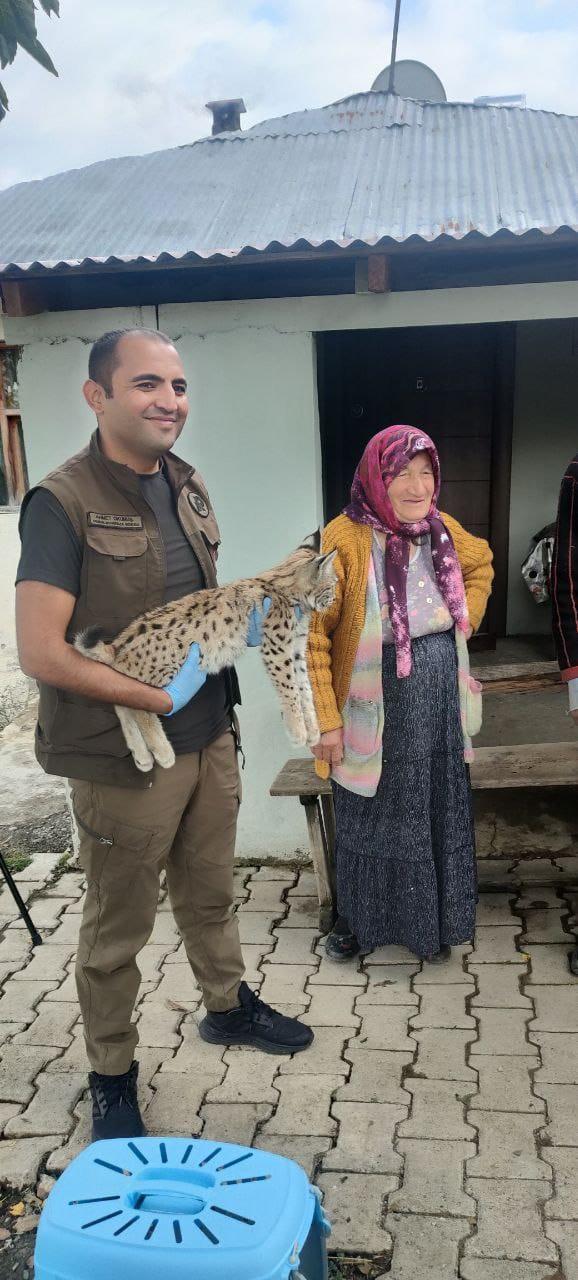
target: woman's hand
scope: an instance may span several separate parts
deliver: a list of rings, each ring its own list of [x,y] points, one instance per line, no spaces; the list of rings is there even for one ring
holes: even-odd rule
[[[316,759],[327,762],[331,767],[340,763],[343,758],[343,727],[322,734],[319,743],[312,747],[311,750]]]

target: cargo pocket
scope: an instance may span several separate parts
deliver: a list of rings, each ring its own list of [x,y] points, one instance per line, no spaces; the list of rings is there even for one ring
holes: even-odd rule
[[[381,722],[380,708],[378,703],[352,697],[347,701],[346,722],[347,754],[358,763],[365,762],[373,758],[377,752],[381,752],[383,726]]]
[[[468,736],[472,738],[480,732],[482,725],[483,712],[482,707],[482,684],[470,675],[467,675],[465,685],[465,730]]]
[[[146,589],[146,552],[148,543],[147,534],[141,531],[132,532],[89,527],[86,536],[87,575],[86,600],[88,609],[96,616],[106,613],[107,619],[115,616],[110,609],[116,609],[116,617],[122,617],[129,613],[135,601],[143,597]]]
[[[118,820],[114,815],[108,815],[91,804],[82,804],[73,787],[72,806],[75,819],[81,831],[104,848],[116,848],[130,850],[136,852],[144,852],[150,845],[155,832]]]
[[[110,900],[126,902],[129,913],[131,895],[138,882],[143,880],[144,864],[149,849],[156,833],[151,829],[144,829],[118,819],[115,815],[106,813],[94,803],[95,785],[90,783],[80,782],[71,786],[72,808],[80,839],[79,860],[87,879],[88,886],[98,886],[100,909]]]

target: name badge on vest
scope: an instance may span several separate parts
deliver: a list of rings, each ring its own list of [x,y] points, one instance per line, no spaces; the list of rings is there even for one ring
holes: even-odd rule
[[[209,507],[206,501],[200,494],[194,493],[189,493],[188,497],[191,505],[200,517],[207,517],[209,514]]]
[[[132,530],[141,530],[143,527],[143,521],[142,517],[138,515],[118,514],[113,513],[109,514],[90,511],[88,514],[88,526],[109,529]]]

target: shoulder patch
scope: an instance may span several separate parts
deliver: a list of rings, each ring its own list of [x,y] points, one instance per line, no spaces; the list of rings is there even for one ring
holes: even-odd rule
[[[141,516],[137,515],[113,513],[109,514],[90,511],[88,514],[88,526],[109,529],[132,530],[141,530],[143,527],[143,520]]]
[[[189,501],[194,510],[202,517],[207,517],[209,514],[209,506],[205,499],[199,494],[191,491],[188,495]]]

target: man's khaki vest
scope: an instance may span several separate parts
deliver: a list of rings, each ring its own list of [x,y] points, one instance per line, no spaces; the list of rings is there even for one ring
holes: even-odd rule
[[[96,431],[87,447],[50,474],[36,488],[48,489],[61,504],[81,541],[83,554],[80,591],[67,633],[69,643],[84,628],[97,623],[108,641],[140,614],[164,602],[165,582],[164,548],[155,514],[141,493],[138,475],[126,466],[112,462],[101,453]],[[98,782],[144,787],[151,786],[151,775],[139,773],[131,759],[113,707],[39,682],[39,707],[36,741],[36,758],[47,773]],[[197,471],[170,452],[163,460],[174,495],[179,522],[199,561],[206,587],[216,586],[215,563],[220,534],[206,488]],[[229,681],[231,705],[237,698],[236,681]],[[35,490],[25,496],[22,513]]]

